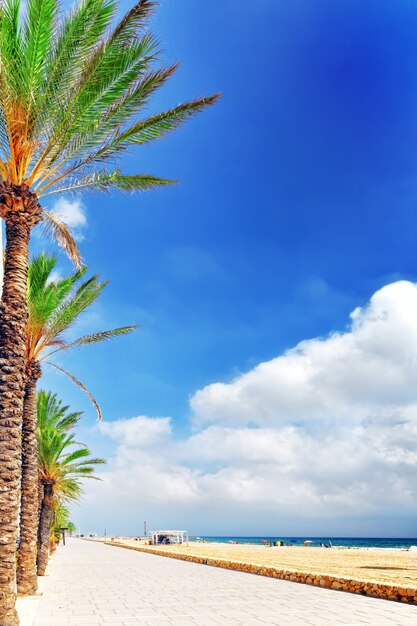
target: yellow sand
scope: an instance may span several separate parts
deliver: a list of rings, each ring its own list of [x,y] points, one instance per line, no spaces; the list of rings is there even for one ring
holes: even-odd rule
[[[402,587],[417,588],[417,552],[412,552],[397,550],[365,549],[348,549],[305,547],[275,547],[237,544],[239,545],[214,543],[199,544],[190,542],[189,546],[157,546],[158,551],[175,552],[192,555],[217,558],[232,561],[295,570],[299,572],[303,572],[337,576],[345,578],[378,582],[391,584]],[[140,547],[152,551],[153,547],[137,541],[124,539],[116,541],[135,547]]]

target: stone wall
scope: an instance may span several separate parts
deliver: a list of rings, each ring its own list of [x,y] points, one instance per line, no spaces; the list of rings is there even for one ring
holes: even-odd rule
[[[417,587],[409,588],[399,587],[379,582],[345,578],[322,574],[301,572],[293,570],[239,562],[222,559],[170,552],[151,547],[130,546],[116,541],[107,541],[106,544],[151,554],[217,567],[300,583],[369,596],[412,604],[417,604]]]

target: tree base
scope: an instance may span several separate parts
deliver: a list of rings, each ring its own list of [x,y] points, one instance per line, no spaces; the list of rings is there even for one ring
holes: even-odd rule
[[[19,595],[25,596],[29,595],[33,595],[37,592],[38,586],[37,576],[36,576],[22,582],[18,582],[17,587],[17,591]]]
[[[1,626],[19,626],[20,622],[18,614],[16,610],[12,609],[2,616],[0,614],[0,620]]]

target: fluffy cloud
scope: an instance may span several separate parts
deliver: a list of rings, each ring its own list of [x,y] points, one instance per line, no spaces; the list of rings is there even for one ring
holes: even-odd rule
[[[100,423],[99,428],[101,432],[115,440],[121,445],[131,448],[144,448],[157,445],[170,436],[172,430],[170,418],[150,418],[146,416],[139,416],[129,419],[123,419],[112,422],[104,422]]]
[[[71,201],[61,196],[54,205],[53,211],[68,227],[74,231],[75,235],[78,240],[82,239],[81,229],[87,225],[87,219],[83,203],[77,199]]]
[[[410,282],[402,281],[387,286],[374,294],[368,306],[356,309],[351,316],[351,327],[348,332],[335,334],[327,338],[304,341],[282,356],[259,365],[251,371],[238,377],[230,383],[214,383],[197,392],[190,400],[196,422],[202,424],[215,422],[233,425],[302,423],[306,428],[316,423],[331,422],[332,428],[337,427],[342,418],[358,424],[366,416],[391,410],[395,412],[417,400],[417,287]]]
[[[177,503],[193,499],[195,490],[193,473],[188,467],[172,463],[171,418],[150,418],[143,415],[129,419],[124,419],[113,422],[102,422],[98,427],[101,433],[117,442],[116,453],[110,464],[111,471],[105,475],[105,489],[110,500],[122,498],[124,502],[138,499],[158,501],[166,503]]]
[[[121,504],[129,500],[132,512],[141,507],[156,509],[168,522],[177,510],[184,510],[197,532],[204,532],[208,513],[216,512],[238,529],[244,519],[255,524],[260,516],[279,517],[281,525],[299,519],[334,519],[333,533],[342,532],[341,519],[361,514],[368,517],[411,516],[415,510],[417,481],[417,285],[402,280],[387,286],[375,293],[367,306],[353,311],[348,330],[323,338],[305,341],[283,355],[261,364],[228,383],[218,382],[199,390],[191,399],[193,433],[184,439],[175,439],[170,418],[137,417],[100,425],[101,433],[117,442],[117,448],[101,486],[101,501],[110,496]]]

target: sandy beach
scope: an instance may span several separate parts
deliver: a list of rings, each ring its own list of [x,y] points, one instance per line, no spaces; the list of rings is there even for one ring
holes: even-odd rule
[[[368,549],[310,548],[293,546],[289,547],[275,547],[239,544],[203,543],[194,543],[190,542],[188,546],[184,545],[158,546],[158,552],[178,553],[202,557],[209,557],[237,562],[285,569],[314,574],[329,575],[358,580],[363,580],[405,587],[417,588],[417,552],[410,552],[402,550]],[[134,547],[140,547],[152,551],[154,547],[138,541],[127,539],[121,540],[117,538],[118,542]]]

